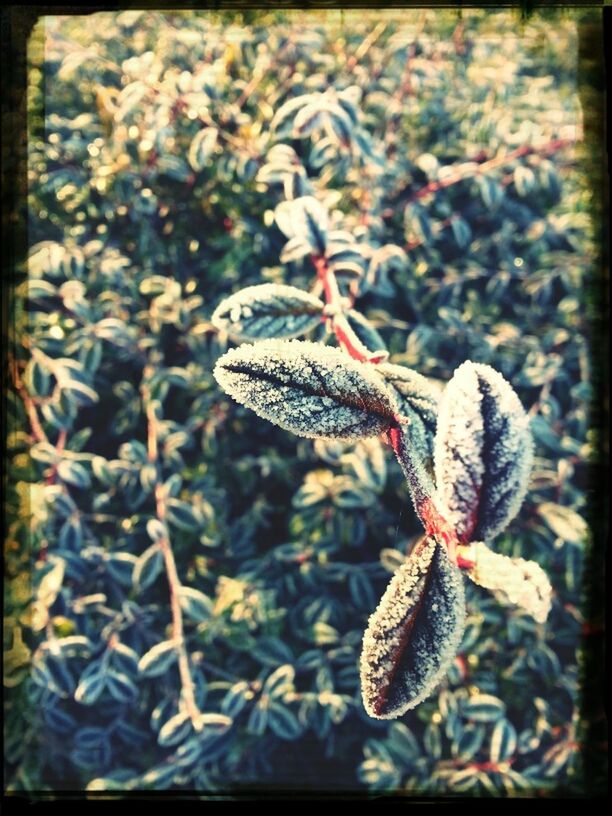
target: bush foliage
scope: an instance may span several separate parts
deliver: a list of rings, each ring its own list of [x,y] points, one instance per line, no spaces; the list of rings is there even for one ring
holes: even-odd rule
[[[244,20],[205,13],[131,11],[46,19],[29,42],[29,258],[15,304],[10,480],[5,605],[6,756],[11,790],[161,789],[235,792],[256,788],[403,791],[409,794],[523,795],[582,789],[581,644],[587,469],[593,438],[588,414],[592,391],[584,293],[592,273],[593,239],[588,187],[576,164],[580,114],[576,92],[576,28],[566,17],[534,18],[514,36],[517,20],[509,13],[404,12],[400,15],[271,13]],[[322,231],[335,244],[327,254],[346,295],[359,285],[361,314],[348,316],[363,344],[443,385],[467,358],[496,368],[515,389],[530,417],[536,457],[523,509],[494,543],[497,553],[537,561],[552,582],[553,606],[545,625],[469,582],[465,633],[443,683],[427,700],[395,722],[372,720],[364,711],[358,679],[363,629],[390,579],[422,534],[400,468],[381,438],[336,441],[301,439],[257,417],[225,395],[211,373],[222,352],[276,318],[247,311],[237,292],[265,283],[309,289]],[[313,291],[295,306],[295,337],[306,327],[319,343],[330,337]]]

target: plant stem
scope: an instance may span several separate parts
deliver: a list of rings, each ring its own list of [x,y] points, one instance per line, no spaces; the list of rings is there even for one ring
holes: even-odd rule
[[[397,417],[396,423],[388,431],[389,440],[406,478],[414,507],[425,528],[426,535],[435,537],[438,542],[445,546],[451,560],[459,567],[470,568],[475,565],[461,556],[457,548],[461,544],[452,524],[447,521],[437,508],[434,500],[435,490],[433,482],[420,458],[413,452],[401,427],[401,418]],[[342,298],[335,276],[323,256],[313,255],[312,260],[316,270],[318,279],[322,285],[327,306],[332,308],[331,322],[332,328],[340,346],[353,358],[360,361],[374,363],[381,362],[387,357],[370,353],[354,333],[342,311]]]
[[[14,387],[21,399],[25,408],[30,424],[33,436],[36,442],[42,442],[49,443],[49,440],[40,422],[34,401],[26,389],[21,378],[18,370],[17,361],[13,359],[9,363],[9,367],[13,380]]]
[[[508,153],[493,158],[478,165],[472,162],[459,165],[455,173],[439,181],[432,181],[410,194],[405,201],[406,205],[426,197],[440,190],[454,185],[462,181],[489,173],[519,158],[534,154],[548,155],[575,144],[575,139],[554,139],[541,146],[523,145]],[[397,212],[397,208],[387,208],[382,213],[382,218],[390,218]]]
[[[406,435],[399,426],[394,426],[388,431],[389,440],[408,483],[409,490],[416,512],[424,526],[426,535],[434,537],[437,541],[445,547],[451,561],[461,568],[470,568],[474,566],[473,562],[463,557],[458,549],[461,543],[453,526],[443,515],[435,504],[435,488],[433,482],[420,458],[414,454]]]
[[[185,646],[182,612],[180,604],[180,592],[182,585],[178,575],[176,564],[169,537],[165,536],[158,542],[162,553],[169,587],[172,622],[172,638],[176,645],[182,693],[187,712],[196,731],[202,730],[201,715],[195,699],[195,687],[190,668],[188,655]],[[158,424],[148,386],[143,384],[141,388],[142,397],[147,419],[147,443],[148,461],[153,464],[158,463]],[[157,481],[154,492],[157,519],[165,525],[166,513],[166,498],[162,483]],[[145,382],[153,371],[147,367],[144,373]]]
[[[377,363],[383,361],[387,356],[386,352],[373,353],[369,351],[357,336],[347,320],[343,310],[343,298],[340,292],[336,278],[333,272],[329,267],[324,256],[318,255],[311,255],[316,270],[318,279],[322,284],[325,301],[330,310],[331,326],[340,346],[354,359],[363,362]]]

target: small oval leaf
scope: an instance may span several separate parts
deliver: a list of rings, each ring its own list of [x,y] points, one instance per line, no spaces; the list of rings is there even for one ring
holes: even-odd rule
[[[495,722],[504,716],[506,708],[504,703],[498,698],[492,695],[486,694],[476,694],[464,702],[462,709],[463,715],[472,721],[482,723]]]
[[[276,284],[264,284],[245,288],[222,301],[212,315],[211,322],[219,329],[224,330],[235,340],[255,340],[269,338],[295,338],[313,329],[320,323],[324,305],[320,299],[296,287]]]
[[[214,375],[221,387],[235,399],[253,410],[260,416],[300,436],[315,438],[336,438],[353,439],[377,435],[390,426],[397,408],[393,396],[371,366],[352,359],[337,349],[304,341],[263,341],[255,345],[245,345],[231,350],[221,357],[214,370]]]
[[[198,590],[193,588],[182,586],[178,593],[180,605],[183,612],[188,618],[195,622],[200,623],[209,619],[212,615],[213,605],[211,600],[205,594]]]
[[[138,558],[135,565],[133,573],[133,582],[141,591],[153,584],[156,579],[162,571],[164,566],[163,554],[157,542],[146,549]]]
[[[371,615],[363,641],[361,660],[361,682],[364,705],[369,715],[381,719],[392,719],[400,716],[428,697],[442,679],[454,658],[462,637],[465,615],[463,580],[459,571],[449,560],[445,550],[432,538],[422,540],[393,577],[375,612]]]
[[[164,641],[154,646],[142,656],[139,662],[138,667],[140,674],[149,677],[154,677],[163,674],[175,661],[177,657],[176,645],[174,641]]]
[[[517,732],[513,725],[506,719],[501,719],[497,721],[492,733],[490,747],[490,760],[494,763],[505,762],[512,758],[517,748]]]
[[[467,562],[474,565],[464,569],[465,574],[475,583],[488,589],[496,594],[501,601],[518,607],[524,612],[530,615],[539,623],[544,623],[548,616],[552,602],[552,587],[546,573],[537,563],[520,558],[512,558],[493,552],[482,542],[473,542],[468,546],[458,548]]]
[[[514,390],[498,372],[488,366],[468,361],[459,367],[445,389],[440,405],[435,443],[435,475],[438,492],[461,540],[466,543],[473,539],[488,540],[504,529],[516,514],[524,498],[533,459],[533,447],[528,418]]]

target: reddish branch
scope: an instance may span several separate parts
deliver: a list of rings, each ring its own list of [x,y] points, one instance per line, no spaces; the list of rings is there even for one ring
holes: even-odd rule
[[[450,559],[460,568],[470,568],[474,566],[473,562],[465,559],[458,550],[461,543],[453,526],[438,510],[432,498],[432,487],[428,484],[423,467],[413,458],[413,453],[405,443],[405,439],[400,426],[406,421],[398,415],[395,425],[390,428],[388,434],[389,440],[405,474],[416,511],[425,528],[426,535],[431,536],[446,547]],[[331,307],[331,326],[340,346],[354,359],[364,362],[376,363],[382,361],[386,357],[370,353],[355,334],[342,310],[342,298],[334,272],[328,266],[325,257],[313,254],[312,260],[316,270],[318,283],[322,288],[327,307]]]
[[[549,155],[576,143],[574,139],[556,139],[540,146],[524,145],[508,153],[490,159],[475,167],[470,162],[466,165],[460,165],[455,173],[441,180],[432,181],[410,194],[406,200],[406,204],[413,203],[443,189],[447,188],[467,179],[487,174],[519,158],[534,154]],[[396,208],[386,208],[382,214],[383,218],[391,218],[396,212]]]
[[[399,426],[390,428],[388,435],[392,447],[406,477],[415,509],[424,526],[426,535],[434,538],[445,547],[452,562],[461,568],[472,568],[474,563],[462,556],[459,549],[461,542],[453,525],[441,514],[432,497],[432,487],[429,483],[423,465],[413,457],[413,452],[406,443],[406,439]]]
[[[331,327],[340,345],[352,358],[362,362],[378,363],[386,359],[386,352],[382,354],[371,353],[359,339],[350,325],[343,311],[343,301],[334,272],[330,269],[324,256],[318,255],[313,255],[312,260],[316,270],[318,280],[322,286],[325,300],[328,308]]]
[[[62,429],[59,434],[55,449],[58,459],[59,459],[64,450],[67,439],[67,433],[66,429]],[[46,484],[51,485],[55,483],[57,472],[59,462],[55,462],[52,466],[46,478]]]
[[[49,440],[40,422],[35,403],[33,399],[28,392],[20,376],[16,359],[9,362],[9,369],[11,373],[15,390],[20,397],[24,405],[35,441],[49,443]]]
[[[169,587],[172,624],[172,638],[176,646],[183,699],[188,714],[196,731],[201,729],[201,715],[195,699],[195,687],[190,668],[188,655],[185,646],[182,612],[180,602],[181,582],[178,575],[176,564],[169,537],[165,535],[159,542],[164,562]],[[157,466],[158,458],[158,424],[148,387],[143,385],[141,391],[147,419],[147,445],[148,461]],[[156,503],[156,514],[159,521],[165,526],[166,514],[166,499],[163,485],[158,481],[155,486],[154,494]],[[151,372],[145,371],[145,379]]]

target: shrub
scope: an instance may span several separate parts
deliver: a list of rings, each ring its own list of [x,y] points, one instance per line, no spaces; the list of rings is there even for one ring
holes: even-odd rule
[[[366,15],[337,30],[330,15],[305,23],[289,13],[255,16],[251,25],[213,14],[128,12],[86,18],[46,17],[44,63],[39,32],[30,48],[30,256],[15,308],[10,491],[6,605],[7,757],[11,789],[194,789],[205,792],[267,788],[404,790],[409,793],[523,794],[581,788],[580,642],[590,397],[586,312],[580,306],[593,252],[586,184],[574,166],[579,116],[574,86],[575,27],[564,18],[533,20],[520,37],[507,36],[512,15],[407,13]],[[368,717],[360,697],[359,662],[363,632],[385,586],[423,536],[399,465],[384,453],[377,416],[362,418],[358,438],[301,440],[227,399],[212,371],[247,348],[227,352],[228,341],[308,334],[312,343],[328,342],[330,325],[352,343],[368,372],[385,370],[399,395],[425,472],[434,436],[439,388],[465,360],[477,361],[462,374],[512,384],[529,416],[536,454],[524,505],[508,526],[482,520],[481,535],[504,562],[521,558],[538,563],[553,585],[552,607],[546,625],[467,581],[465,625],[427,699],[393,724]],[[263,340],[248,353],[262,358],[280,348]],[[360,295],[359,311],[338,300]],[[293,339],[281,349],[304,349]]]

